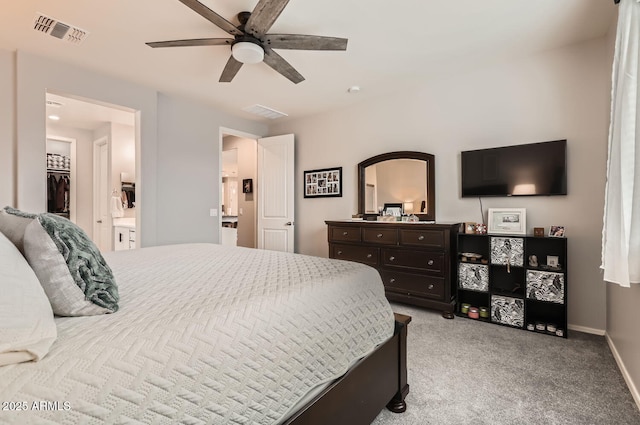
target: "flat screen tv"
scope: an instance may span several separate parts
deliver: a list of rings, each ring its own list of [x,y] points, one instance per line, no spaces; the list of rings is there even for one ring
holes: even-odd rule
[[[566,139],[554,141],[461,152],[462,188],[462,197],[561,195],[567,195]]]

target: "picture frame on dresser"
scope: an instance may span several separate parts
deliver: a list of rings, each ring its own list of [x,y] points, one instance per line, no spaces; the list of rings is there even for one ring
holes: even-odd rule
[[[500,234],[525,235],[527,230],[526,223],[526,208],[490,208],[488,211],[488,234]]]
[[[304,192],[304,198],[333,197],[342,197],[342,167],[332,167],[334,168],[329,168],[304,171],[304,178],[303,182]]]

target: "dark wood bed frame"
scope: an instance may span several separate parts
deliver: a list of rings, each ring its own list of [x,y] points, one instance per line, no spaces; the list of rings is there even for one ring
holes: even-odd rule
[[[406,411],[405,398],[409,391],[407,380],[406,353],[407,324],[412,320],[410,316],[395,314],[395,331],[393,337],[379,347],[372,353],[358,362],[344,375],[333,383],[285,422],[286,425],[334,425],[347,424],[351,425],[370,424],[385,406],[396,414]]]

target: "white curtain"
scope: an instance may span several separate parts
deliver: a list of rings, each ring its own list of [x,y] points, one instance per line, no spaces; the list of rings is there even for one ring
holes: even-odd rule
[[[640,283],[640,118],[638,79],[640,52],[640,0],[623,0],[619,3],[617,33],[612,78],[612,93],[611,120],[609,134],[607,177],[602,245],[602,263],[601,267],[604,271],[604,280],[627,287],[632,283]]]

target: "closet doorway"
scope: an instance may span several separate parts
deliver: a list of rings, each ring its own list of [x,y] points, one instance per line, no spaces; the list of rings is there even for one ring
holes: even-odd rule
[[[76,223],[77,206],[76,199],[77,189],[76,185],[77,181],[76,176],[76,139],[54,135],[48,135],[46,141],[47,163],[47,212],[56,214],[67,218]]]
[[[68,143],[71,148],[69,166],[68,218],[80,226],[102,251],[135,247],[136,230],[139,226],[140,206],[136,199],[140,198],[141,185],[136,185],[136,177],[139,173],[139,112],[123,106],[115,105],[60,92],[48,90],[46,94],[46,119],[47,153],[57,154],[49,150],[50,140],[60,143]],[[126,229],[127,244],[116,244],[117,232]],[[52,155],[51,160],[58,164],[65,164],[65,155],[61,154],[61,158]],[[96,154],[100,161],[96,165]]]

